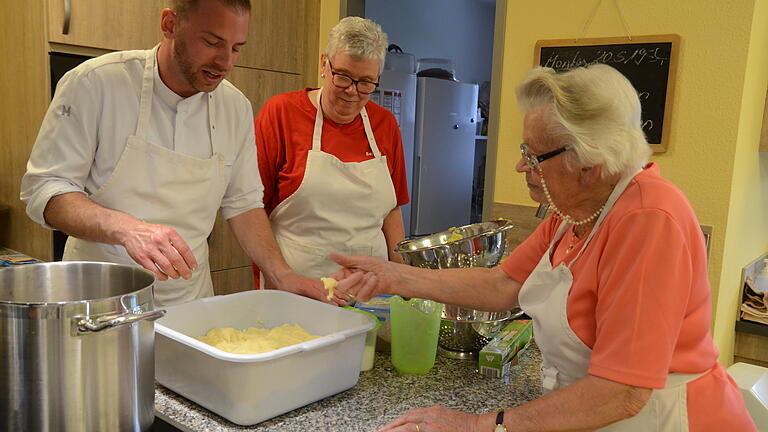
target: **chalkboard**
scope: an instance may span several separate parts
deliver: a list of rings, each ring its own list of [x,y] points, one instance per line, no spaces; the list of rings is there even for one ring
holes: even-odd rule
[[[552,68],[560,72],[573,68],[598,63],[602,63],[612,66],[628,78],[638,92],[642,107],[643,130],[654,152],[666,152],[669,135],[677,58],[677,52],[680,40],[678,35],[633,36],[631,41],[626,38],[601,38],[572,40],[541,40],[536,43],[534,64]]]

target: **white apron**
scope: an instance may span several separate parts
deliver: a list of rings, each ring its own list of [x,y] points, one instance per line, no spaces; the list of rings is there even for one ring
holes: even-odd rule
[[[542,384],[545,393],[565,387],[587,375],[592,352],[573,331],[568,322],[566,306],[573,279],[570,268],[587,247],[604,219],[634,175],[622,179],[614,189],[594,227],[576,256],[568,265],[562,263],[553,269],[551,263],[551,254],[570,224],[562,223],[548,249],[523,285],[519,295],[520,306],[533,320],[535,340],[542,353]],[[705,374],[705,373],[691,375],[672,373],[667,376],[665,389],[654,389],[648,402],[638,415],[612,424],[600,429],[600,431],[645,432],[676,432],[688,430],[686,384]]]
[[[384,218],[396,207],[396,196],[385,156],[381,154],[374,137],[365,106],[360,113],[370,147],[375,158],[361,162],[343,162],[334,156],[321,150],[321,141],[323,118],[319,89],[317,97],[317,111],[313,136],[312,148],[308,153],[304,176],[301,184],[297,190],[278,205],[270,215],[271,226],[286,262],[296,272],[309,278],[319,278],[332,274],[341,267],[329,258],[331,252],[346,254],[374,256],[388,259],[388,251],[382,228]]]
[[[106,183],[89,198],[104,207],[124,212],[144,221],[171,227],[177,231],[190,247],[198,263],[198,269],[193,272],[190,280],[181,279],[154,282],[155,305],[177,304],[213,295],[208,258],[207,238],[211,231],[226,187],[225,164],[216,144],[212,111],[211,94],[205,96],[208,102],[209,128],[212,146],[212,158],[202,159],[178,153],[164,147],[148,142],[147,137],[151,122],[151,114],[154,80],[153,73],[157,48],[148,53],[143,77],[139,116],[135,135],[129,136],[123,153],[114,171]],[[105,244],[69,237],[64,252],[64,260],[86,260],[136,265],[123,246]]]

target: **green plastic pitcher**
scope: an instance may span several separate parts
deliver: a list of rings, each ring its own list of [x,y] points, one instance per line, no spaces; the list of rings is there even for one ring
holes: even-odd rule
[[[406,301],[399,296],[391,296],[390,301],[391,339],[391,358],[393,366],[401,373],[410,374],[426,374],[434,366],[443,305],[434,301],[415,298]]]

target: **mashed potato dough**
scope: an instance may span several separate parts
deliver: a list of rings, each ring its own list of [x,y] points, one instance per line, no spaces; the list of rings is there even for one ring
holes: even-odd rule
[[[452,227],[448,230],[451,234],[451,236],[446,240],[449,242],[460,240],[461,240],[465,237],[462,234],[460,229],[456,227]]]
[[[338,281],[333,278],[327,278],[323,277],[325,278],[321,278],[322,283],[323,281],[324,287],[328,292],[327,296],[327,300],[331,300],[333,298],[334,294],[334,289],[337,285]]]
[[[258,354],[273,351],[288,346],[308,341],[321,337],[310,334],[298,324],[284,324],[273,329],[257,328],[252,327],[242,331],[232,328],[214,328],[205,335],[195,339],[224,351],[236,354]]]

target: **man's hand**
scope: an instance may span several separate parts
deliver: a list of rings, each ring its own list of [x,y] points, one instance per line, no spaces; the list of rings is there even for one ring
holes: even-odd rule
[[[188,245],[174,229],[165,226],[148,223],[138,219],[126,213],[104,207],[92,201],[81,192],[71,192],[55,196],[48,201],[44,213],[44,218],[49,225],[74,237],[89,241],[123,246],[134,261],[156,275],[159,280],[184,278],[189,280],[192,272],[199,266]]]
[[[137,221],[125,231],[120,234],[120,243],[137,263],[155,274],[159,280],[176,279],[182,277],[187,280],[191,278],[192,271],[196,270],[198,266],[196,259],[188,245],[174,229],[166,226]]]

